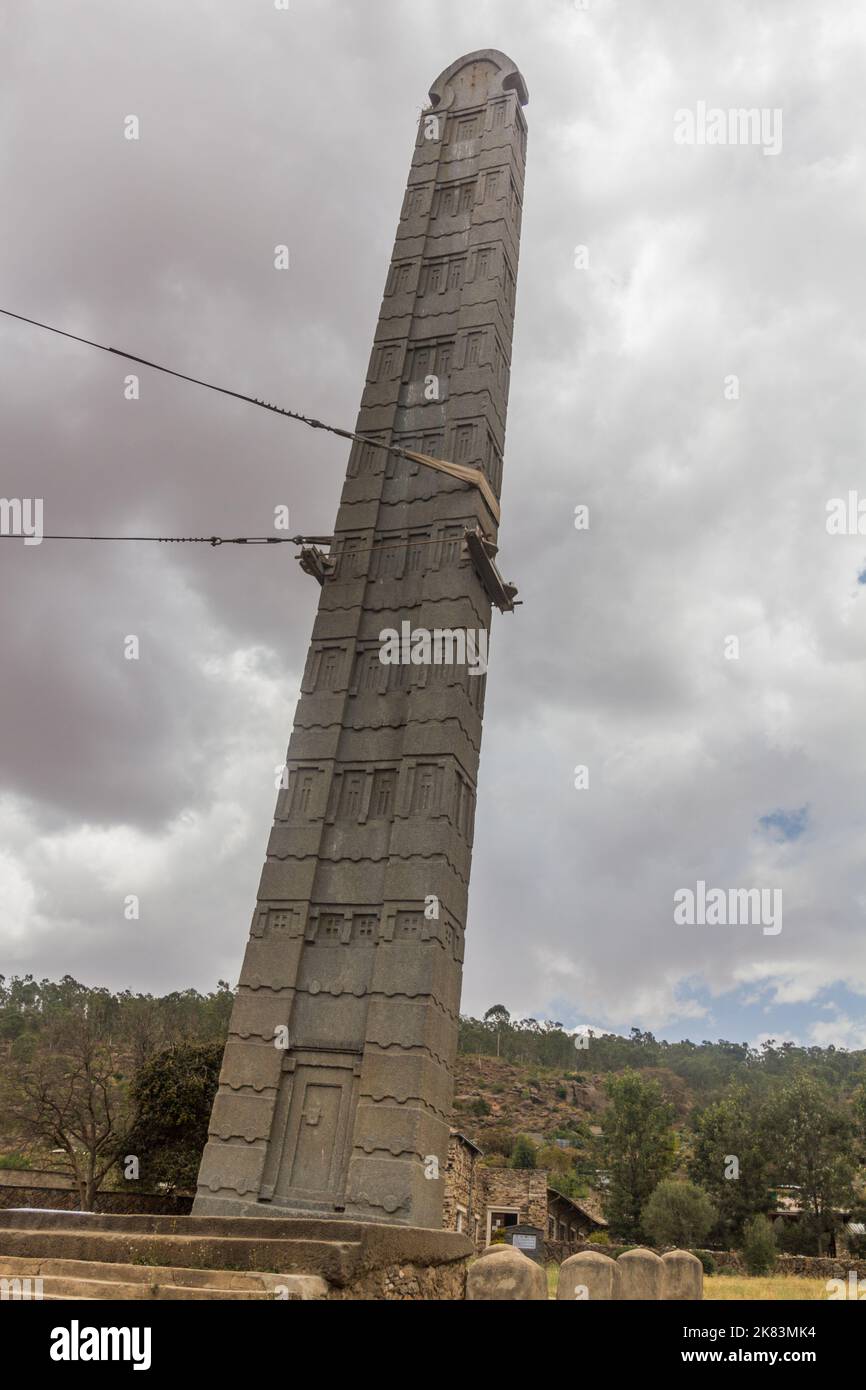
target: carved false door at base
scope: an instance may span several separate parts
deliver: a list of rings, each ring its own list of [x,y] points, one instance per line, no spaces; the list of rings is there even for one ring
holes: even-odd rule
[[[299,1054],[288,1057],[277,1108],[270,1152],[282,1155],[278,1171],[272,1176],[268,1171],[261,1195],[276,1205],[295,1206],[320,1206],[323,1202],[337,1209],[342,1206],[347,1173],[360,1058],[344,1054],[325,1057],[320,1054]]]

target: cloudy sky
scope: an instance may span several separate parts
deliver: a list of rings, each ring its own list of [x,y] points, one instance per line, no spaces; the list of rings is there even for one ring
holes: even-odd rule
[[[521,585],[522,609],[494,620],[467,941],[464,1009],[504,1002],[514,1013],[674,1037],[781,1038],[866,1047],[866,739],[866,535],[828,535],[827,502],[866,488],[863,454],[866,11],[858,1],[536,0],[292,0],[286,13],[267,0],[151,0],[135,7],[110,0],[6,0],[0,12],[0,306],[339,423],[354,424],[418,117],[433,78],[460,53],[493,46],[512,56],[529,83],[529,151],[501,533],[501,570]],[[318,593],[285,546],[252,550],[54,543],[29,546],[0,543],[0,969],[154,992],[237,979]],[[290,506],[293,531],[330,532],[347,462],[345,444],[186,384],[142,371],[140,401],[124,400],[124,363],[4,318],[0,322],[1,496],[44,498],[46,531],[189,535],[268,533],[276,505]],[[783,929],[675,923],[674,893],[697,885],[782,890]],[[783,147],[676,143],[676,112],[699,108],[780,110]],[[291,270],[274,270],[274,245],[290,246]],[[128,894],[140,896],[140,920],[124,919]],[[140,118],[140,140],[123,138],[128,114]],[[126,636],[139,637],[140,660],[124,660]],[[589,507],[589,530],[575,530],[576,506]],[[589,768],[589,788],[575,789],[576,766]]]

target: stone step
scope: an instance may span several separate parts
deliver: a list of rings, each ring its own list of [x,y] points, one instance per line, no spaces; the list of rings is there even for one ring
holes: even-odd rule
[[[207,1297],[257,1296],[276,1300],[410,1297],[437,1298],[461,1297],[472,1246],[467,1237],[451,1232],[337,1218],[275,1215],[267,1217],[188,1217],[106,1214],[30,1208],[0,1209],[0,1262],[6,1260],[8,1270],[49,1278],[83,1280],[84,1294],[68,1293],[69,1298],[90,1296],[91,1283],[140,1286],[183,1291],[158,1296],[196,1298],[195,1290],[205,1290]],[[286,1285],[286,1293],[276,1291],[274,1284]],[[266,1282],[249,1286],[248,1277]]]
[[[310,1301],[327,1298],[327,1284],[315,1277],[264,1273],[140,1266],[57,1259],[38,1260],[15,1257],[0,1257],[0,1279],[42,1280],[42,1299],[54,1301],[65,1299],[86,1300],[205,1300]]]
[[[118,1264],[106,1266],[105,1262],[72,1260],[53,1258],[42,1259],[7,1256],[0,1256],[0,1277],[39,1277],[73,1275],[80,1278],[103,1279],[107,1268],[119,1279],[129,1282],[153,1283],[166,1281],[172,1275],[171,1282],[190,1287],[221,1288],[231,1290],[253,1289],[259,1291],[266,1286],[265,1281],[300,1277],[265,1274],[255,1271],[239,1271],[220,1269],[182,1268],[167,1266]]]
[[[48,1276],[43,1278],[42,1299],[57,1301],[66,1299],[116,1301],[158,1301],[175,1300],[198,1301],[236,1300],[249,1301],[273,1301],[271,1295],[262,1290],[256,1292],[159,1284],[150,1285],[140,1282],[127,1283],[112,1279],[97,1280]]]
[[[159,1234],[57,1226],[47,1229],[22,1227],[0,1220],[0,1260],[12,1257],[41,1260],[54,1259],[149,1268],[216,1270],[231,1273],[269,1269],[276,1274],[315,1275],[338,1285],[347,1283],[358,1257],[359,1245],[350,1241],[302,1239],[276,1239],[221,1236],[202,1237],[196,1234]]]

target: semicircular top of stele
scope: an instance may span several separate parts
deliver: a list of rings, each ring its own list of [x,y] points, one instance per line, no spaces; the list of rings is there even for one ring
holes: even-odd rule
[[[485,49],[467,54],[457,59],[442,72],[430,88],[431,107],[459,107],[481,103],[499,93],[515,90],[522,107],[528,104],[529,94],[526,82],[518,68],[510,58],[499,50]]]

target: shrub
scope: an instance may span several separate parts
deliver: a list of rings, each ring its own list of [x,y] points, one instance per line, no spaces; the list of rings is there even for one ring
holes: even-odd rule
[[[707,1236],[717,1220],[717,1211],[709,1197],[702,1189],[687,1180],[666,1179],[658,1184],[642,1210],[641,1225],[654,1243],[660,1246],[666,1245],[689,1249]]]
[[[535,1169],[537,1165],[536,1148],[526,1135],[517,1135],[512,1153],[510,1165],[513,1169]]]
[[[604,1230],[592,1231],[587,1240],[587,1244],[606,1246],[610,1245],[611,1241],[609,1233]]]
[[[711,1276],[717,1273],[717,1266],[712,1254],[708,1251],[699,1249],[695,1249],[690,1252],[698,1258],[701,1262],[705,1276]]]
[[[777,1251],[773,1229],[765,1216],[759,1215],[745,1224],[741,1251],[742,1259],[748,1273],[754,1276],[766,1275],[772,1273],[776,1265]]]
[[[221,1043],[177,1043],[155,1054],[136,1073],[131,1089],[135,1118],[124,1152],[139,1156],[141,1181],[152,1191],[158,1184],[165,1184],[167,1188],[194,1191],[201,1155],[207,1140],[209,1120],[218,1084],[223,1048]]]
[[[485,1131],[483,1142],[484,1151],[488,1156],[492,1154],[503,1155],[507,1158],[511,1156],[515,1143],[515,1135],[511,1132],[502,1127],[497,1126]]]

